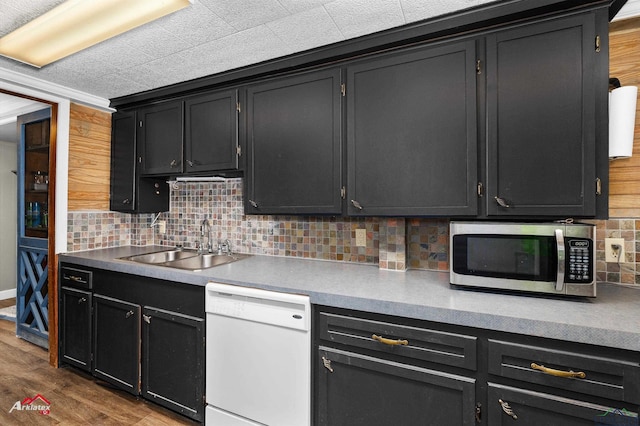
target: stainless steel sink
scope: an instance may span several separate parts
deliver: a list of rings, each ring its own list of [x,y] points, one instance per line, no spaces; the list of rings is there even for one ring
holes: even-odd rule
[[[191,270],[197,270],[210,268],[234,262],[248,257],[250,255],[234,254],[229,255],[225,254],[202,254],[195,257],[186,258],[166,263],[166,266],[182,269]]]
[[[197,251],[187,250],[169,250],[165,251],[161,251],[131,256],[122,258],[122,260],[128,260],[148,264],[157,264],[174,261],[175,260],[188,258],[198,256]]]
[[[250,256],[246,254],[225,254],[199,253],[194,250],[166,250],[125,257],[120,259],[146,264],[149,264],[193,271],[210,268],[234,262]]]

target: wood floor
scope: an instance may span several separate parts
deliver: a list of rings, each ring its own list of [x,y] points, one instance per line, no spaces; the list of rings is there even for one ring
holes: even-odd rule
[[[49,365],[47,351],[16,337],[15,323],[0,319],[0,425],[133,425],[196,425],[197,423],[154,404],[121,391],[115,390],[85,374],[70,368],[54,368]],[[38,394],[50,401],[50,414],[43,415],[36,411],[10,411],[17,401],[21,402],[26,398],[33,398]],[[0,301],[0,308],[11,306],[14,302]]]

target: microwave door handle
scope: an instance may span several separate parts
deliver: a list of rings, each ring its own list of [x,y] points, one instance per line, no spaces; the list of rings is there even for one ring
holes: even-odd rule
[[[557,246],[557,270],[556,291],[562,291],[564,285],[565,269],[565,247],[563,233],[562,229],[555,229],[555,235]]]

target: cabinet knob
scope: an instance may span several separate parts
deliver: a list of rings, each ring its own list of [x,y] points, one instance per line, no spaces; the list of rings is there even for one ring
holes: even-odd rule
[[[256,208],[258,208],[258,204],[254,201],[252,200],[248,200],[250,205],[254,208],[258,209]]]
[[[361,204],[355,200],[350,200],[351,203],[355,208],[359,210],[363,210],[363,208]]]
[[[513,410],[508,403],[500,399],[498,401],[504,413],[510,416],[515,420],[519,417],[515,414]]]
[[[193,167],[194,166],[194,162],[190,160],[187,160],[187,163],[189,167]]]
[[[178,163],[177,162],[175,159],[170,162],[170,167],[172,168],[176,167]]]
[[[126,200],[125,198],[122,202],[122,204],[130,204],[131,202],[131,201],[128,197]]]
[[[143,319],[146,323],[150,324],[151,316],[147,315],[144,315],[143,313]]]
[[[125,318],[130,318],[133,314],[134,316],[134,312],[131,310],[129,311],[125,314]]]
[[[323,356],[322,358],[323,364],[324,367],[332,373],[334,372],[334,371],[331,365],[331,360],[330,360]]]
[[[511,207],[510,206],[503,198],[496,196],[494,198],[498,204],[499,205],[502,207],[507,208]]]
[[[78,304],[81,304],[87,301],[88,300],[84,297],[82,297],[78,300]]]

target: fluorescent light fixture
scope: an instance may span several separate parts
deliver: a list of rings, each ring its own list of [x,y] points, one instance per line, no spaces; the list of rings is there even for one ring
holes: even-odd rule
[[[69,0],[0,39],[0,55],[34,66],[39,68],[144,24],[181,9],[191,4],[191,0]]]

